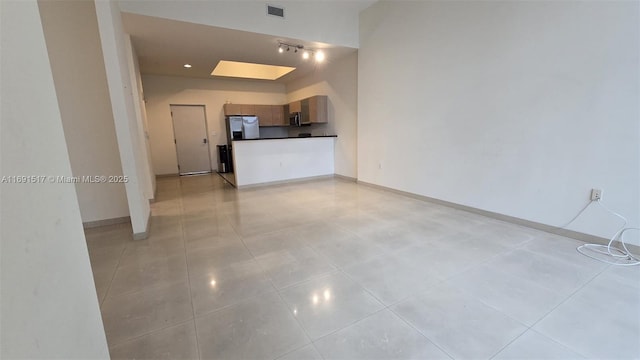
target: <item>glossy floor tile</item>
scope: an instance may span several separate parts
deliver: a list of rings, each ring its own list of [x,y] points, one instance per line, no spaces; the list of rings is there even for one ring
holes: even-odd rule
[[[168,360],[175,359],[199,359],[194,321],[192,320],[185,323],[177,325],[151,333],[117,345],[110,347],[109,351],[112,359],[164,359]]]
[[[640,351],[640,298],[640,290],[637,286],[629,285],[623,281],[612,279],[606,273],[596,278],[534,326],[535,330],[548,337],[552,338],[576,352],[586,357],[599,358],[607,358],[614,354],[620,358],[638,358]]]
[[[450,359],[446,354],[429,340],[390,311],[385,309],[366,318],[344,329],[318,340],[315,344],[322,356],[327,359]]]
[[[306,246],[296,247],[270,252],[256,257],[256,259],[267,273],[275,286],[279,289],[307,280],[327,274],[335,271],[336,269],[329,261],[310,247]]]
[[[313,345],[310,344],[286,354],[277,360],[322,360],[323,358],[318,352]]]
[[[531,326],[567,298],[557,292],[540,285],[528,279],[516,277],[498,267],[483,265],[464,272],[451,278],[449,282],[461,290],[479,299],[486,304],[521,322],[526,325]]]
[[[567,348],[552,340],[541,335],[533,330],[529,330],[506,347],[497,355],[493,359],[499,360],[510,359],[527,359],[531,360],[544,359],[570,360],[573,359],[583,359],[583,357],[573,352]]]
[[[439,281],[440,279],[436,273],[431,271],[428,266],[422,267],[406,261],[402,256],[395,254],[385,255],[344,268],[344,272],[351,278],[362,286],[379,300],[386,305],[390,305],[412,295],[423,291]]]
[[[277,294],[272,293],[267,295],[254,298],[217,312],[196,319],[196,325],[201,356],[206,359],[218,358],[223,359],[273,359],[310,342],[295,319],[294,315],[282,302]]]
[[[417,329],[435,344],[456,359],[466,359],[489,358],[495,354],[503,347],[527,330],[526,326],[483,303],[479,300],[463,293],[446,284],[442,283],[420,294],[391,307],[393,311]]]
[[[199,315],[237,303],[245,299],[263,294],[268,292],[275,291],[274,287],[259,264],[254,260],[247,260],[249,261],[238,262],[228,266],[219,268],[213,268],[203,273],[197,274],[193,272],[190,273],[190,282],[193,306],[195,314]]]
[[[383,304],[377,300],[356,283],[343,274],[337,273],[327,276],[310,280],[301,284],[292,286],[281,290],[282,297],[307,333],[314,340],[345,327],[383,308]]]
[[[193,313],[188,286],[186,282],[157,288],[152,288],[122,295],[110,297],[107,293],[107,298],[102,305],[102,313],[105,330],[109,344],[114,345],[134,338],[193,318]]]
[[[615,267],[584,257],[574,250],[581,242],[337,179],[329,179],[240,190],[230,187],[217,175],[157,179],[157,197],[151,207],[150,237],[145,240],[133,241],[128,223],[85,230],[95,282],[111,356],[116,359],[558,359],[640,359],[640,267]]]
[[[603,270],[605,264],[594,261],[593,266],[588,268],[577,266],[570,262],[547,255],[529,251],[524,249],[517,249],[510,252],[501,254],[490,260],[487,264],[519,278],[526,279],[538,285],[555,291],[563,295],[568,296],[591,280],[596,275]]]
[[[187,281],[187,267],[184,254],[177,254],[142,264],[125,266],[119,266],[113,278],[109,292],[110,297],[154,287],[163,286]]]

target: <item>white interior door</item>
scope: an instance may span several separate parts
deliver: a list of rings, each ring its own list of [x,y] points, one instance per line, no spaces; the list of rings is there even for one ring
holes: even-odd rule
[[[211,172],[210,154],[208,140],[204,106],[176,105],[171,105],[171,110],[178,162],[178,167],[180,175]]]

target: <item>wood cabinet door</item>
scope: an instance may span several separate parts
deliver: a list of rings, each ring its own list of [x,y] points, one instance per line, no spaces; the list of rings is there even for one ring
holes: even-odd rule
[[[247,104],[242,104],[241,107],[241,115],[256,115],[256,110],[255,105]]]
[[[289,126],[289,123],[288,118],[285,114],[285,106],[281,105],[273,105],[272,107],[271,105],[272,115],[272,125],[275,126]]]
[[[309,99],[309,115],[311,123],[328,123],[327,108],[327,96],[315,96],[310,98]]]
[[[224,104],[223,108],[225,116],[234,115],[242,115],[242,105],[238,104]]]
[[[289,104],[289,112],[292,113],[297,112],[301,112],[301,101],[296,101]]]
[[[255,114],[258,118],[260,127],[261,126],[272,126],[273,124],[272,118],[273,118],[271,107],[271,105],[254,105],[255,113]]]

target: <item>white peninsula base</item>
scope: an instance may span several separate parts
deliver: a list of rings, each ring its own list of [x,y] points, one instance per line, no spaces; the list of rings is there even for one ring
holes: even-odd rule
[[[334,146],[336,137],[309,137],[307,138],[263,139],[233,141],[233,157],[236,187],[240,188],[252,185],[264,184],[284,181],[330,175],[334,175]]]

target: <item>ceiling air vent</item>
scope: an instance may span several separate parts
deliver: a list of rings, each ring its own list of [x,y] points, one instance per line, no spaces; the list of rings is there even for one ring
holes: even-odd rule
[[[273,16],[284,18],[284,8],[282,8],[270,5],[267,5],[267,14]]]

